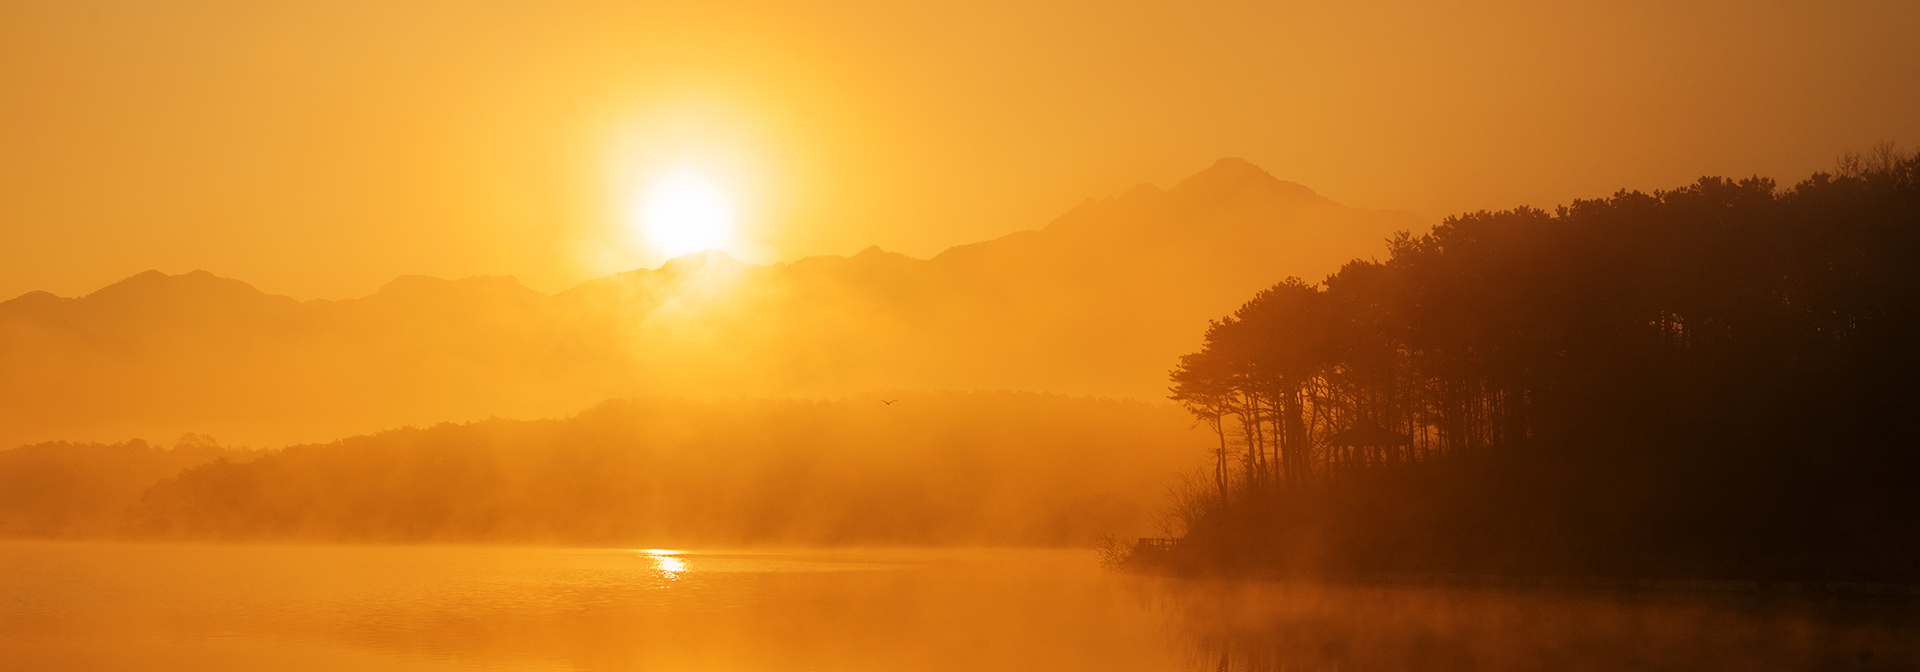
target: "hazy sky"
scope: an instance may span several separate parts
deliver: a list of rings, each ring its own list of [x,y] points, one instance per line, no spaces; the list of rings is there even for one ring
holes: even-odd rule
[[[1704,174],[1767,175],[1790,182],[1877,141],[1920,142],[1920,2],[1345,3],[966,2],[935,9],[916,3],[840,1],[785,5],[744,2],[121,2],[0,0],[0,299],[38,288],[72,297],[150,267],[173,273],[200,268],[304,299],[365,295],[397,275],[514,275],[542,292],[662,259],[633,234],[636,200],[660,174],[695,171],[730,195],[741,222],[736,254],[759,262],[855,251],[872,244],[918,256],[1042,224],[1080,201],[1148,181],[1165,186],[1223,156],[1240,156],[1351,206],[1410,210],[1426,217],[1680,185]]]

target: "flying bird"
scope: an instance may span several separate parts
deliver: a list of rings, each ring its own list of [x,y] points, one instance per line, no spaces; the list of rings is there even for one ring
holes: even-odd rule
[[[888,405],[889,406],[899,400],[897,399],[893,400],[881,400],[883,404]]]

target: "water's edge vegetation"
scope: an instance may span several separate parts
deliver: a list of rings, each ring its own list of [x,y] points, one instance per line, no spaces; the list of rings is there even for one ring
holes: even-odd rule
[[[1207,331],[1203,346],[1171,372],[1172,396],[1216,433],[1213,470],[1176,492],[1172,511],[1184,534],[1112,548],[1109,562],[1150,572],[1265,576],[1580,577],[1635,586],[1718,579],[1745,586],[1880,585],[1899,593],[1920,582],[1920,350],[1920,158],[1884,149],[1781,190],[1770,180],[1705,178],[1682,189],[1577,202],[1550,212],[1525,208],[1452,217],[1429,234],[1393,239],[1386,261],[1356,260],[1318,286],[1291,279],[1264,291]]]

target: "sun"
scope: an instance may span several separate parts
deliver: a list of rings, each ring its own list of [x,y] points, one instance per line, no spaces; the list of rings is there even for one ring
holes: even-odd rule
[[[636,213],[637,225],[648,246],[657,252],[669,257],[710,249],[727,250],[734,242],[735,208],[729,194],[715,182],[694,171],[680,170],[661,175],[644,191]]]

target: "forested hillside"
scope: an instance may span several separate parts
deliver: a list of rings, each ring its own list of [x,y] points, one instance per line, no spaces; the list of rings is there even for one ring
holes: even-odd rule
[[[269,451],[232,451],[193,436],[170,450],[143,445],[44,444],[0,452],[0,534],[31,537],[394,543],[525,543],[647,545],[1084,545],[1101,536],[1151,533],[1170,477],[1195,467],[1210,439],[1173,405],[1024,393],[920,393],[835,400],[612,400],[565,419],[503,420],[404,428]]]

